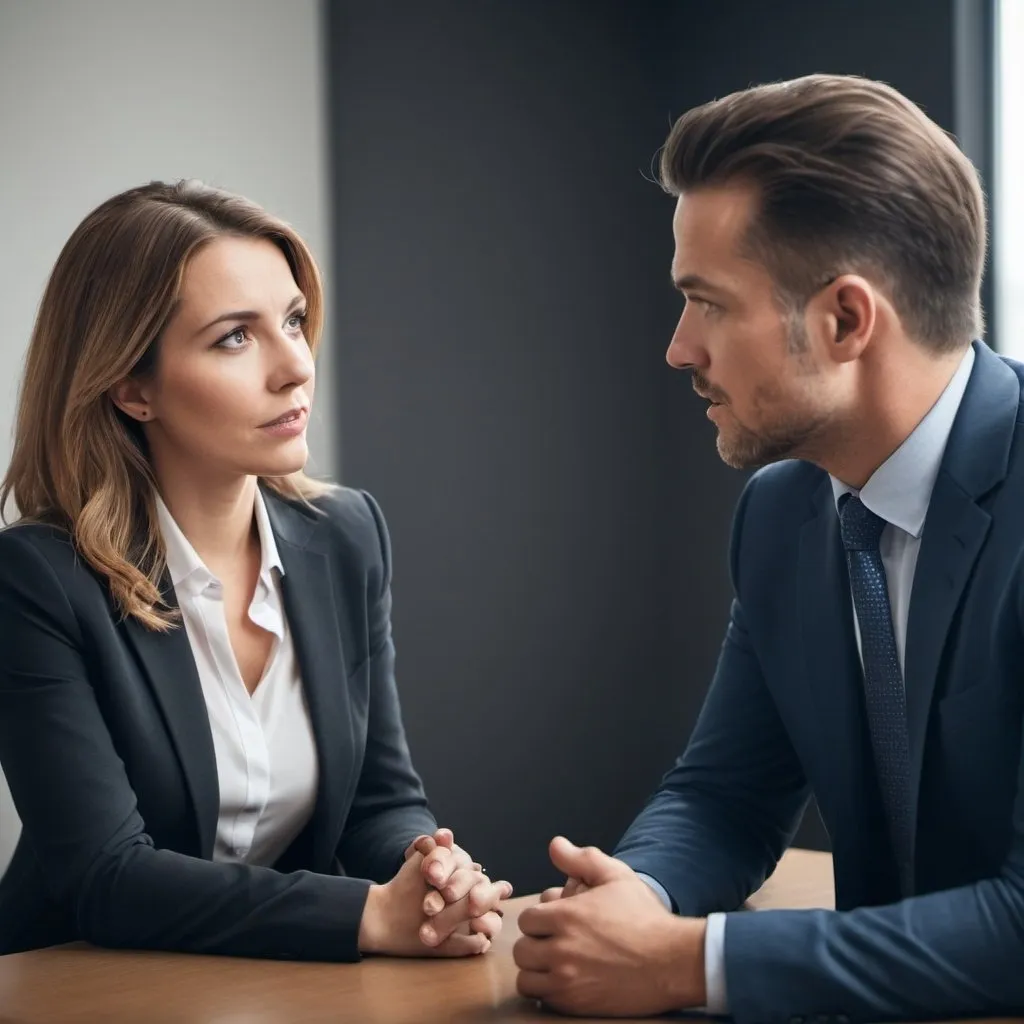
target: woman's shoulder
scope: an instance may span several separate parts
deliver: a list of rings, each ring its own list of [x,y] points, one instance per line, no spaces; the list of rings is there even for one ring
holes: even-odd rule
[[[311,499],[311,504],[337,527],[341,529],[358,529],[374,526],[374,519],[372,510],[376,509],[379,514],[375,500],[366,492],[360,489],[332,484],[324,493]]]
[[[17,610],[18,615],[33,615],[43,609],[63,620],[75,608],[78,612],[88,608],[108,608],[99,578],[77,551],[69,533],[60,527],[32,521],[19,521],[0,530],[0,606],[8,611]]]
[[[25,567],[26,563],[35,564],[37,571],[48,565],[52,571],[60,575],[74,570],[81,564],[72,539],[68,531],[58,526],[29,520],[19,520],[0,529],[0,566],[12,569]]]
[[[301,503],[276,496],[290,507],[308,518],[310,525],[326,543],[339,552],[362,561],[378,562],[390,560],[390,545],[384,517],[376,500],[367,491],[338,485],[332,485],[324,492]]]

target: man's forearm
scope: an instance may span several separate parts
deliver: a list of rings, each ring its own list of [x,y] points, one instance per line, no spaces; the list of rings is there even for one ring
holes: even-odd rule
[[[803,791],[781,805],[777,815],[759,820],[754,816],[742,823],[723,811],[723,801],[717,798],[704,801],[699,794],[662,789],[634,822],[613,853],[636,871],[656,879],[671,897],[676,912],[686,917],[703,917],[712,912],[738,909],[749,895],[758,889],[774,868],[790,840],[807,800]]]
[[[892,905],[847,911],[777,910],[726,915],[725,958],[730,1013],[738,1024],[786,1024],[794,1016],[810,1019],[820,1015],[857,1021],[1002,1016],[1024,1010],[1024,883],[1008,875],[956,889],[911,898]]]

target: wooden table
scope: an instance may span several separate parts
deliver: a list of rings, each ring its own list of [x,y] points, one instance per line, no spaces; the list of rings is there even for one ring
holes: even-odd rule
[[[371,959],[359,964],[312,964],[159,953],[108,951],[85,946],[67,946],[0,957],[0,1024],[180,1024],[304,1024],[308,1022],[352,1022],[356,1024],[431,1024],[497,1021],[552,1022],[562,1019],[517,996],[511,948],[518,934],[517,914],[538,897],[525,897],[510,901],[501,938],[489,954],[461,961]],[[755,907],[832,907],[833,884],[829,855],[794,849],[786,855],[773,876],[750,902]]]

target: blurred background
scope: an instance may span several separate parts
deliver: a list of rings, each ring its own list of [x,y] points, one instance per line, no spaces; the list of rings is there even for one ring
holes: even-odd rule
[[[314,472],[373,492],[392,530],[398,676],[412,752],[438,816],[490,871],[529,893],[555,881],[545,844],[554,833],[611,848],[685,743],[713,671],[730,599],[726,553],[731,512],[745,477],[720,464],[702,405],[663,357],[680,305],[669,283],[672,202],[652,181],[656,156],[673,120],[689,107],[748,85],[813,72],[858,73],[893,83],[958,138],[983,175],[993,211],[992,254],[985,290],[990,345],[1024,355],[1024,191],[1011,189],[1023,172],[1024,0],[438,0],[176,0],[0,0],[0,311],[0,469],[8,463],[18,380],[43,284],[64,240],[86,213],[109,195],[146,180],[195,177],[249,196],[294,224],[318,254],[330,291],[311,439]],[[9,859],[20,825],[0,777],[0,869]],[[828,839],[812,811],[798,836],[802,844],[826,848]]]

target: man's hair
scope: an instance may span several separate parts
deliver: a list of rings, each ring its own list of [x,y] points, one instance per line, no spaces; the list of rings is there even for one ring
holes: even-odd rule
[[[814,75],[743,90],[690,110],[675,123],[661,153],[661,185],[674,196],[709,186],[748,183],[756,188],[760,202],[746,236],[744,253],[761,262],[772,276],[779,299],[786,311],[802,310],[811,295],[841,273],[861,273],[888,294],[909,336],[939,353],[957,349],[984,331],[979,290],[986,250],[986,203],[976,170],[951,137],[905,97],[888,85],[854,76]]]

